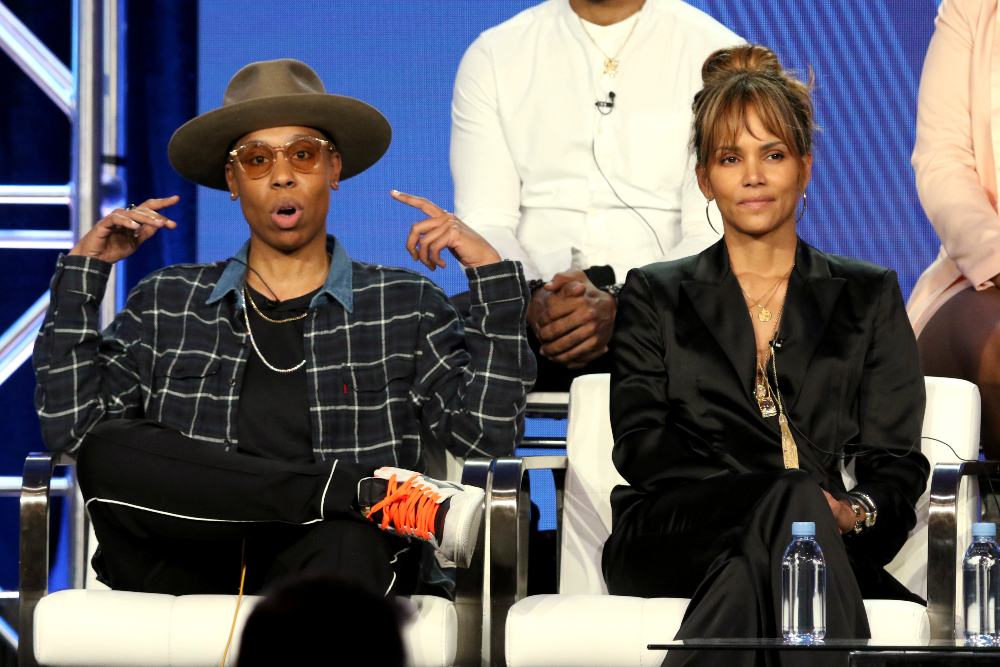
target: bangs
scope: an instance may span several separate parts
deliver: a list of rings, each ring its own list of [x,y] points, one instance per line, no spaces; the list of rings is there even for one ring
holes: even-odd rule
[[[695,144],[699,148],[697,158],[700,164],[707,166],[711,157],[720,147],[735,145],[742,130],[752,133],[748,125],[748,110],[754,108],[765,130],[782,141],[795,158],[800,158],[811,151],[811,132],[800,124],[797,100],[789,99],[778,82],[759,77],[737,76],[732,79],[728,85],[702,107],[696,119]]]

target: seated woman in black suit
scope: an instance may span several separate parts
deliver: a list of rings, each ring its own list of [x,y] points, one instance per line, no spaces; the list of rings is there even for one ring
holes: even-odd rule
[[[863,597],[921,601],[883,570],[901,547],[915,523],[914,503],[923,492],[930,469],[918,446],[926,395],[916,346],[894,270],[821,252],[797,238],[796,211],[803,207],[812,163],[813,110],[808,86],[783,71],[773,51],[749,44],[715,52],[703,66],[704,89],[695,97],[694,145],[700,187],[708,199],[716,199],[724,220],[724,239],[697,256],[632,270],[621,293],[613,343],[611,405],[615,465],[629,484],[613,492],[613,531],[604,548],[603,572],[612,595],[692,598],[678,637],[781,637],[781,556],[791,540],[792,521],[813,521],[827,562],[827,638],[861,638],[870,636]],[[666,663],[733,664],[735,655],[725,652],[697,654],[671,652]],[[853,457],[858,485],[846,492],[839,465]],[[823,654],[780,654],[781,664],[824,662]],[[756,660],[748,653],[734,662]]]

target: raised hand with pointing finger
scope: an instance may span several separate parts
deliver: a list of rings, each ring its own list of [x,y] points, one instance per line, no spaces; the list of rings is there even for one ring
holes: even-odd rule
[[[474,268],[502,261],[500,255],[484,238],[452,214],[442,209],[426,199],[393,190],[390,195],[396,200],[418,209],[429,217],[413,225],[407,238],[406,247],[413,259],[421,262],[432,271],[439,267],[444,269],[448,263],[441,256],[441,251],[447,248],[465,267]]]
[[[167,198],[150,199],[137,206],[131,205],[124,209],[117,209],[101,220],[79,241],[69,254],[90,257],[114,263],[131,255],[144,242],[162,228],[174,229],[178,224],[157,212],[179,202],[179,197],[175,195]]]

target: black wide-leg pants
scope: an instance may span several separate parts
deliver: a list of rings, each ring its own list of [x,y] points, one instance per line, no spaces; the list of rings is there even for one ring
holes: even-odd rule
[[[379,595],[400,591],[414,582],[420,549],[410,549],[409,540],[384,532],[352,508],[359,479],[372,475],[372,470],[331,460],[305,466],[219,450],[155,422],[144,420],[112,420],[96,426],[86,437],[78,453],[77,475],[100,547],[93,562],[100,579],[114,589],[173,594],[235,594],[239,588],[243,548],[247,564],[245,592],[251,594],[302,571],[319,571],[352,581]]]
[[[604,574],[611,594],[645,597],[692,598],[676,638],[781,637],[781,559],[791,539],[792,521],[813,521],[816,525],[816,538],[825,556],[827,577],[826,638],[869,638],[870,632],[862,596],[840,532],[821,487],[806,473],[799,469],[713,478],[685,483],[659,494],[654,493],[626,510],[606,544],[603,557]],[[847,665],[847,656],[840,653],[795,652],[669,651],[663,664],[670,667],[713,665],[728,667],[759,665]]]

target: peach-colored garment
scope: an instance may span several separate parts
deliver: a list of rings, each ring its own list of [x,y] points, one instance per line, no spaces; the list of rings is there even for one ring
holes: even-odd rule
[[[997,170],[994,157],[1000,154],[1000,41],[995,41],[998,19],[997,0],[944,0],[940,6],[935,29],[924,65],[919,92],[916,143],[912,159],[920,202],[943,244],[938,257],[920,277],[908,302],[908,313],[917,336],[939,307],[955,293],[974,285],[979,290],[994,286],[990,279],[1000,272],[1000,216],[997,211]]]

